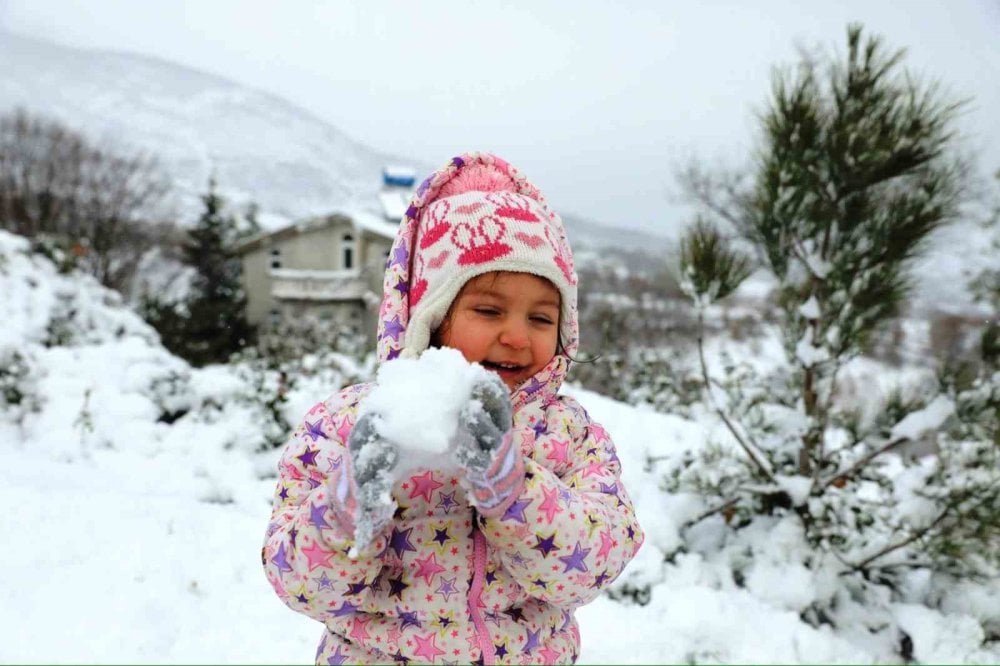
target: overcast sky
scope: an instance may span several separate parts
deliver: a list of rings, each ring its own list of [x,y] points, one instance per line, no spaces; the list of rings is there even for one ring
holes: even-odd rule
[[[735,162],[745,159],[756,127],[753,114],[765,102],[772,66],[795,61],[797,45],[843,50],[846,23],[854,20],[883,35],[892,47],[907,47],[911,69],[942,81],[954,95],[973,99],[960,123],[970,146],[979,151],[981,174],[1000,169],[1000,0],[839,0],[835,3],[800,0],[686,2],[674,1],[456,1],[452,2],[191,0],[0,0],[0,28],[72,45],[146,53],[214,73],[281,95],[373,147],[436,165],[463,150],[486,149],[504,156],[536,181],[558,209],[613,223],[654,228],[677,214],[668,201],[673,169],[691,158]]]

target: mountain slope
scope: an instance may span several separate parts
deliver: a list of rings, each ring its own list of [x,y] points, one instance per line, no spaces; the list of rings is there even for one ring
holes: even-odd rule
[[[96,139],[117,141],[155,154],[175,181],[185,209],[205,188],[208,178],[214,174],[223,192],[234,201],[256,201],[265,211],[291,218],[324,212],[353,202],[370,200],[378,189],[383,165],[408,161],[381,153],[348,137],[330,124],[275,96],[218,77],[161,60],[130,54],[75,49],[0,31],[0,112],[19,106],[54,117]]]

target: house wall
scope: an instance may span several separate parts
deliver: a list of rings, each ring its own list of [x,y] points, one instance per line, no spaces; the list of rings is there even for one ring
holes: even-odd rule
[[[242,255],[243,267],[243,285],[248,298],[247,317],[253,325],[266,325],[275,311],[283,317],[297,317],[308,312],[324,319],[340,321],[360,328],[374,338],[378,305],[381,294],[386,257],[393,240],[356,228],[347,217],[327,217],[327,225],[317,225],[285,238],[267,239],[258,247]],[[353,269],[359,271],[372,296],[365,301],[331,302],[276,300],[271,295],[273,283],[270,274],[272,259],[280,259],[282,268],[301,270],[343,270],[343,235],[349,232],[354,240]],[[276,257],[273,253],[274,249],[280,251]]]

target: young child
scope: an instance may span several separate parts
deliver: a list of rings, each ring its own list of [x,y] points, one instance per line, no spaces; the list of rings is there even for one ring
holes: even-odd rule
[[[561,219],[549,210],[540,192],[509,164],[491,154],[473,153],[457,157],[419,186],[402,221],[387,266],[379,320],[378,355],[380,362],[419,357],[429,346],[453,347],[500,379],[477,386],[458,425],[457,466],[449,470],[421,469],[393,481],[401,449],[381,439],[372,414],[361,409],[374,384],[351,386],[312,408],[285,448],[262,557],[266,575],[280,598],[290,607],[326,625],[315,659],[318,664],[416,662],[553,664],[575,662],[581,643],[573,609],[594,600],[619,574],[641,546],[643,535],[620,477],[620,463],[608,434],[574,399],[557,394],[577,346],[576,276]],[[354,526],[362,515],[373,538],[354,543]],[[396,511],[378,511],[378,496],[390,488]]]

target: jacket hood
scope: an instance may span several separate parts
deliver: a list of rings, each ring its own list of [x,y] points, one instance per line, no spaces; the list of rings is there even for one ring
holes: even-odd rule
[[[535,399],[540,395],[557,393],[578,347],[578,315],[576,293],[577,278],[573,267],[572,256],[562,221],[548,206],[541,192],[519,172],[500,158],[487,153],[472,152],[453,157],[445,166],[431,174],[415,191],[403,216],[386,265],[378,323],[377,354],[380,363],[402,356],[415,357],[427,347],[426,333],[416,336],[407,334],[410,325],[415,291],[414,267],[421,220],[427,218],[422,213],[431,204],[443,198],[442,190],[464,170],[475,165],[486,166],[510,177],[517,194],[535,200],[544,212],[547,235],[551,234],[558,249],[559,262],[543,270],[557,271],[551,275],[566,277],[558,280],[563,303],[560,326],[560,346],[554,358],[538,373],[513,391],[512,398],[515,404]],[[485,204],[491,192],[470,191],[462,194],[463,202],[480,196]],[[500,264],[481,266],[479,273],[506,269]],[[477,272],[471,272],[463,277],[470,280]],[[421,294],[419,288],[415,296],[418,300]]]

